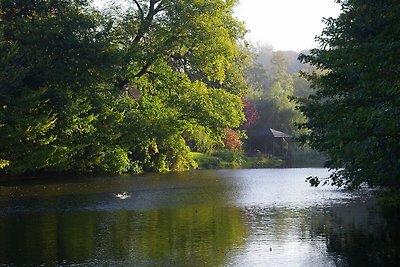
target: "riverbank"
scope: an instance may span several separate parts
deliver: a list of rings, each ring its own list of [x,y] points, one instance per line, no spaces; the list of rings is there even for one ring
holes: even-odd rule
[[[209,154],[196,152],[190,152],[189,156],[194,162],[190,169],[244,169],[279,168],[311,168],[309,167],[318,168],[323,167],[324,158],[315,152],[294,151],[290,158],[290,162],[268,155],[260,155],[252,157],[246,156],[242,151],[228,150],[220,150]],[[12,184],[16,182],[28,182],[37,180],[40,176],[40,180],[67,180],[73,177],[92,176],[115,175],[119,176],[130,175],[136,175],[144,173],[158,172],[154,171],[145,170],[139,173],[130,173],[116,174],[97,172],[61,171],[33,171],[18,175],[0,173],[0,184]],[[175,172],[180,170],[170,170]],[[164,173],[169,171],[160,171]]]
[[[244,168],[242,169],[263,168],[276,168],[285,166],[285,161],[271,156],[265,156],[249,157],[245,156],[242,152],[238,151],[219,151],[211,154],[208,154],[196,152],[192,152],[191,155],[192,159],[197,163],[199,169],[237,169]]]

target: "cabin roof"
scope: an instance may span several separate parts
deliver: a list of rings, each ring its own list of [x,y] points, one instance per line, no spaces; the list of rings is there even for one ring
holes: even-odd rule
[[[264,129],[256,131],[253,132],[248,135],[252,136],[261,137],[261,136],[265,137],[282,138],[291,138],[292,136],[286,133],[279,131],[276,130],[271,128],[267,128],[269,129]]]

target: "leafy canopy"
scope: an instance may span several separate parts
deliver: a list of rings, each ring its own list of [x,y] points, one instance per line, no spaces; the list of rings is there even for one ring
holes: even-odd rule
[[[247,58],[238,45],[244,33],[243,25],[235,20],[232,14],[235,1],[209,0],[174,1],[170,0],[136,0],[123,12],[100,12],[92,8],[86,0],[5,0],[0,2],[0,114],[0,168],[5,173],[18,174],[41,171],[70,171],[119,173],[128,171],[185,169],[194,166],[188,155],[190,141],[199,142],[193,146],[211,147],[222,142],[225,136],[225,128],[237,128],[244,120],[241,97],[247,87],[242,76],[243,63]],[[199,139],[198,128],[204,136]]]
[[[309,134],[303,137],[303,141],[309,143],[312,147],[324,152],[331,158],[326,165],[335,171],[328,180],[335,185],[355,189],[365,182],[370,186],[400,189],[400,90],[400,66],[398,58],[400,50],[400,19],[400,2],[395,0],[382,1],[360,0],[339,1],[342,6],[342,12],[337,19],[330,18],[325,20],[326,27],[319,38],[320,48],[311,50],[310,54],[300,56],[303,62],[309,63],[317,68],[315,72],[305,76],[312,82],[315,92],[309,98],[300,100],[301,105],[300,110],[308,117],[308,121],[300,126],[310,130]],[[316,184],[320,181],[313,179]]]

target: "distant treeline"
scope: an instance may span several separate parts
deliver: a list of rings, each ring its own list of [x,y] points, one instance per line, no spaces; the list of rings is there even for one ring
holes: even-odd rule
[[[304,64],[299,61],[299,53],[294,51],[277,51],[268,45],[249,46],[253,60],[248,66],[246,70],[246,77],[249,87],[247,98],[250,103],[254,105],[255,119],[246,122],[245,126],[247,135],[249,136],[245,142],[245,149],[247,144],[254,143],[252,139],[253,133],[260,133],[272,128],[292,135],[294,138],[290,140],[289,152],[287,158],[292,166],[322,166],[325,158],[320,154],[312,150],[306,145],[301,146],[296,142],[296,137],[303,133],[305,130],[299,130],[296,125],[305,121],[305,118],[297,108],[298,105],[294,99],[303,97],[308,97],[314,90],[310,88],[310,84],[306,79],[301,76],[301,72],[312,72],[315,68],[308,64]],[[307,54],[308,50],[301,53]],[[245,105],[245,114],[247,110]]]

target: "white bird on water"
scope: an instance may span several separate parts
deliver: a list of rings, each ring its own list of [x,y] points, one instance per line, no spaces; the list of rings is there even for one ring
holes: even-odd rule
[[[114,195],[115,197],[123,200],[131,197],[131,195],[127,192],[124,192],[120,193],[115,193]]]

